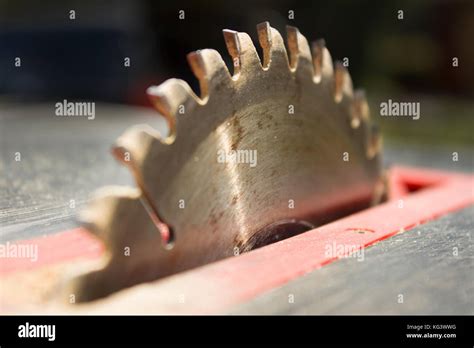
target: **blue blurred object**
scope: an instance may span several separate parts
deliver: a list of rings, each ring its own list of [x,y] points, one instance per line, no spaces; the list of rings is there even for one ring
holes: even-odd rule
[[[83,27],[79,29],[72,28],[48,29],[24,28],[14,31],[3,31],[0,36],[0,93],[12,95],[21,99],[43,99],[65,97],[97,98],[102,100],[119,101],[124,99],[130,78],[130,70],[124,66],[124,58],[129,56],[132,47],[126,32],[114,29],[96,29]],[[15,66],[15,60],[18,56],[21,60],[21,66]]]

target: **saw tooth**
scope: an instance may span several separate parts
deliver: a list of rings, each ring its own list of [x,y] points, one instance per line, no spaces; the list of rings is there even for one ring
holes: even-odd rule
[[[370,129],[367,148],[367,157],[370,159],[374,158],[377,154],[379,154],[382,148],[382,137],[380,133],[380,130],[378,126],[374,124],[370,124]]]
[[[335,62],[334,79],[334,98],[337,103],[341,102],[344,96],[353,97],[353,90],[352,81],[349,73],[346,67],[339,61]]]
[[[308,43],[306,39],[299,31],[296,27],[290,26],[285,27],[287,30],[288,46],[290,54],[290,66],[292,70],[300,70],[308,76],[313,77],[314,74],[312,64],[312,57],[310,48]]]
[[[140,190],[129,187],[107,187],[96,193],[87,210],[82,212],[81,217],[88,229],[104,241],[107,253],[103,267],[95,271],[82,275],[75,279],[66,291],[70,294],[74,294],[77,302],[91,301],[108,295],[112,293],[140,282],[155,279],[167,272],[161,261],[168,248],[167,241],[163,237],[163,233],[151,216],[144,202],[145,198]],[[129,224],[124,224],[122,219],[134,221],[133,229]],[[124,257],[125,253],[128,249],[128,256]]]
[[[174,140],[174,136],[163,138],[158,131],[146,124],[140,124],[132,127],[128,129],[116,140],[112,149],[112,153],[117,160],[128,167],[132,166],[134,167],[141,164],[146,156],[151,147],[157,140],[164,144],[171,144]]]
[[[372,199],[371,206],[374,206],[379,204],[388,200],[389,190],[389,180],[387,171],[383,171],[379,178],[378,178],[374,187],[373,197]]]
[[[286,50],[283,39],[278,31],[270,26],[269,22],[263,22],[257,25],[257,29],[260,46],[262,47],[263,55],[263,68],[267,69],[271,66],[289,66],[288,56]]]
[[[299,54],[297,33],[298,29],[295,27],[291,26],[287,26],[287,36],[288,48],[290,56],[290,69],[295,70],[298,64],[298,58]]]
[[[331,80],[333,76],[334,72],[333,64],[332,59],[330,53],[326,47],[325,39],[319,39],[312,43],[313,64],[315,75],[314,79],[317,84],[322,80]]]
[[[88,230],[96,235],[104,241],[108,245],[113,242],[114,238],[112,234],[114,231],[110,227],[110,221],[113,220],[114,214],[120,204],[123,204],[123,200],[132,199],[139,199],[141,194],[139,189],[127,186],[107,186],[96,190],[86,208],[85,208],[79,212],[78,219]]]
[[[162,139],[160,133],[148,125],[137,125],[127,130],[123,135],[118,138],[112,151],[116,159],[118,160],[130,170],[134,178],[137,185],[140,189],[142,195],[141,200],[151,219],[160,233],[167,248],[171,246],[174,238],[173,232],[169,226],[160,219],[157,208],[152,201],[147,192],[143,176],[143,167],[148,154],[152,151],[156,151],[160,143],[156,143],[158,139],[162,143],[167,144],[167,138]]]
[[[271,59],[271,51],[273,43],[272,38],[271,28],[269,22],[262,22],[257,25],[257,29],[259,42],[263,52],[263,68],[266,69],[269,67]]]
[[[234,71],[234,79],[237,78],[240,73],[254,74],[257,69],[263,69],[255,47],[249,35],[248,34],[226,29],[224,29],[223,34],[228,51],[233,61]]]
[[[166,118],[169,129],[168,139],[172,142],[176,135],[176,119],[181,109],[188,110],[196,107],[196,105],[205,103],[196,96],[188,84],[182,80],[173,78],[166,81],[158,86],[152,86],[147,89],[147,94],[150,100],[157,111]]]
[[[216,85],[222,85],[222,80],[229,80],[230,82],[231,76],[220,54],[216,50],[210,49],[205,49],[189,53],[187,56],[188,62],[197,79],[199,80],[201,93],[201,100],[206,101],[210,94],[210,90]]]
[[[200,51],[196,51],[188,54],[187,57],[188,62],[194,74],[199,81],[200,87],[200,98],[204,100],[208,97],[208,80],[206,72],[206,68]]]
[[[361,89],[357,89],[354,93],[353,106],[353,111],[352,115],[351,124],[352,128],[358,128],[361,122],[365,122],[369,121],[370,117],[370,112],[368,103],[365,95],[365,91]]]

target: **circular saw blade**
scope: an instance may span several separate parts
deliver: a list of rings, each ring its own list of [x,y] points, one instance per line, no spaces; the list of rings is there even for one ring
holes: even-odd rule
[[[127,131],[117,140],[113,152],[120,161],[130,168],[139,188],[109,188],[102,191],[81,216],[89,228],[107,243],[110,259],[104,268],[81,277],[75,284],[79,301],[96,298],[133,284],[158,278],[243,252],[316,226],[346,214],[369,206],[380,199],[382,174],[380,156],[381,138],[369,119],[367,102],[361,92],[353,92],[350,76],[342,63],[334,65],[322,39],[311,46],[295,27],[288,27],[288,54],[281,35],[266,22],[257,27],[263,54],[261,61],[249,35],[224,29],[224,37],[235,68],[231,76],[218,51],[206,49],[191,53],[188,57],[191,67],[200,83],[201,96],[196,96],[186,82],[172,78],[159,86],[149,88],[148,93],[155,107],[168,122],[170,133],[164,137],[148,125],[138,125]],[[128,247],[129,255],[123,256]]]

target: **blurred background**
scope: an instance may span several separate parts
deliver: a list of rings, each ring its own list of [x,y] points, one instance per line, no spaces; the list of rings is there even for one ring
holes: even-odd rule
[[[24,103],[63,99],[86,99],[126,104],[149,105],[144,92],[150,84],[157,84],[168,78],[177,77],[186,79],[196,91],[198,86],[187,64],[186,53],[202,48],[216,48],[231,66],[221,33],[222,28],[248,32],[257,43],[255,24],[267,20],[284,34],[286,24],[297,26],[309,41],[324,37],[334,59],[349,58],[349,67],[355,87],[365,87],[372,106],[373,114],[378,113],[380,102],[388,99],[421,102],[421,121],[377,117],[386,137],[418,142],[472,142],[472,130],[474,83],[474,2],[470,0],[388,1],[363,0],[299,1],[292,0],[186,1],[134,1],[130,0],[100,1],[34,1],[4,0],[0,3],[0,97],[4,100]],[[21,57],[21,68],[15,66],[15,57]],[[453,57],[459,58],[459,67],[453,67]],[[288,19],[289,11],[294,11],[294,19]],[[130,58],[130,66],[124,66],[125,58]],[[403,10],[403,20],[398,19],[399,10]],[[184,19],[179,18],[180,10],[184,10]],[[75,18],[71,19],[71,9]]]
[[[418,0],[414,1],[338,0],[312,1],[294,0],[184,1],[114,0],[92,1],[44,0],[40,1],[0,0],[0,240],[20,239],[77,227],[76,216],[94,190],[104,185],[119,184],[136,185],[127,169],[117,164],[109,152],[111,144],[128,127],[137,123],[148,123],[162,131],[167,128],[146,99],[145,88],[173,77],[185,79],[198,93],[198,84],[187,63],[186,54],[201,48],[216,48],[233,71],[221,31],[226,28],[249,33],[257,44],[256,24],[267,20],[285,36],[285,24],[296,26],[310,41],[324,37],[334,60],[347,59],[355,88],[365,88],[371,108],[373,120],[380,125],[384,138],[384,165],[403,164],[472,172],[474,165],[473,145],[474,87],[474,0]],[[55,117],[55,103],[64,99],[96,102],[96,116],[93,123],[82,117]],[[388,100],[421,103],[421,118],[415,121],[408,117],[380,117],[380,103]],[[458,58],[458,67],[453,66],[453,58]],[[453,161],[454,153],[460,158]]]

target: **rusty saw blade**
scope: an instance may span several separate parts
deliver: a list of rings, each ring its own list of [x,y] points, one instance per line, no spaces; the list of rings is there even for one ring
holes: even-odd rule
[[[381,137],[370,121],[367,102],[362,92],[353,92],[351,79],[345,67],[338,62],[334,65],[322,39],[310,45],[295,27],[287,27],[287,51],[280,33],[266,22],[257,26],[259,40],[263,53],[261,60],[248,34],[224,29],[224,38],[235,69],[231,75],[220,54],[212,49],[199,50],[188,55],[190,65],[200,84],[200,96],[196,95],[185,81],[171,79],[156,87],[150,87],[147,92],[155,108],[167,121],[170,133],[162,135],[148,125],[138,125],[126,131],[117,141],[113,148],[115,157],[132,171],[138,187],[107,187],[99,192],[81,216],[88,229],[104,240],[108,250],[108,258],[104,267],[75,279],[73,291],[80,302],[101,297],[128,286],[162,277],[216,260],[241,253],[290,236],[378,202],[383,194],[383,178],[380,159]]]

